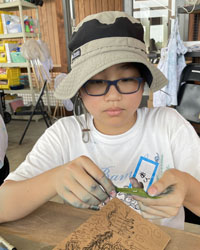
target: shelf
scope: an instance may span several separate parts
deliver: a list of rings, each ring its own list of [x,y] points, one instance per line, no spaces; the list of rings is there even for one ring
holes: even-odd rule
[[[36,33],[25,33],[24,36],[22,32],[20,33],[14,33],[4,34],[0,34],[0,39],[7,39],[11,38],[12,39],[19,38],[23,38],[25,36],[27,38],[33,38],[37,37],[38,34]]]
[[[27,10],[25,9],[30,9],[37,8],[37,6],[29,2],[21,0],[18,0],[14,2],[5,3],[1,3],[0,5],[0,9],[3,9],[9,11],[15,11],[19,10],[19,6],[20,4],[23,8],[23,9]]]
[[[26,89],[12,90],[0,89],[1,90],[3,90],[5,94],[12,94],[10,93],[16,94],[20,94],[18,93],[23,94],[32,94],[34,92],[36,94],[40,92],[36,89],[33,90],[33,91],[30,89]]]
[[[22,0],[15,0],[17,1],[6,3],[0,3],[0,10],[11,12],[14,11],[18,11],[19,13],[20,21],[22,29],[22,32],[18,33],[0,34],[0,38],[1,40],[14,39],[22,39],[23,41],[22,43],[27,42],[25,41],[29,39],[27,38],[35,38],[40,37],[40,27],[39,23],[38,6],[29,2]],[[22,94],[30,94],[32,99],[32,103],[35,105],[36,101],[35,94],[38,94],[39,92],[37,89],[33,88],[32,81],[31,66],[29,61],[21,63],[8,63],[4,62],[0,63],[0,67],[5,68],[18,68],[16,67],[23,68],[27,68],[27,72],[29,81],[29,88],[16,90],[4,90],[5,93]],[[24,25],[23,10],[34,9],[36,12],[36,18],[38,21],[38,32],[34,33],[26,33],[25,30]]]
[[[191,12],[191,14],[195,14],[200,13],[200,5],[196,5],[193,11],[192,12],[193,6],[194,5],[189,5],[191,6],[184,6],[185,9],[189,12]],[[188,14],[183,8],[179,7],[178,10],[178,14]]]
[[[29,67],[29,63],[28,62],[20,63],[8,63],[4,62],[6,63],[0,63],[0,67],[3,68],[13,68],[14,67],[25,68]]]

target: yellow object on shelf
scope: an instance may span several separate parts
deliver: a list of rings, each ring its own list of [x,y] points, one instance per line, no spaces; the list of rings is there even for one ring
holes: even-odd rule
[[[0,63],[8,62],[7,61],[7,59],[6,52],[0,52]]]
[[[4,52],[5,50],[5,48],[4,41],[2,41],[0,42],[4,42],[0,44],[0,52]]]
[[[3,40],[4,41],[0,41],[0,63],[9,62],[11,61],[10,50],[13,48],[17,47],[18,43],[17,41]]]
[[[1,72],[0,76],[0,80],[5,79],[14,79],[19,78],[19,77],[21,73],[20,68],[8,68],[7,67],[6,72],[7,73],[3,74]]]
[[[18,42],[16,41],[7,40],[3,40],[1,41],[0,42],[0,52],[5,52],[6,50],[5,43],[14,44],[18,44]]]
[[[10,86],[15,86],[20,85],[20,80],[18,79],[9,79],[7,80],[0,80],[0,89],[4,89],[9,90],[10,88]]]
[[[5,72],[6,73],[1,72],[0,77],[0,89],[10,89],[10,86],[13,86],[20,85],[20,76],[21,72],[20,68],[7,68]]]

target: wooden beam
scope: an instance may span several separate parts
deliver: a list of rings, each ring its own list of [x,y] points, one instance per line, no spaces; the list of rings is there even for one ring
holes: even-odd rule
[[[59,72],[63,72],[67,73],[68,72],[67,61],[67,50],[66,46],[65,31],[66,33],[64,26],[63,10],[62,1],[60,0],[55,0],[56,2],[56,12],[57,24],[59,40],[60,49],[59,54],[60,52],[61,68],[60,66],[61,71]]]

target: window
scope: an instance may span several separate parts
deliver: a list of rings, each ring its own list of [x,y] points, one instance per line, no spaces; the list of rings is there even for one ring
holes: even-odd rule
[[[144,28],[145,33],[144,34],[144,38],[147,48],[148,52],[159,52],[162,47],[166,47],[167,45],[168,40],[171,28],[171,17],[174,17],[175,13],[175,0],[148,0],[144,1],[140,0],[133,0],[133,16],[139,20],[142,24]]]

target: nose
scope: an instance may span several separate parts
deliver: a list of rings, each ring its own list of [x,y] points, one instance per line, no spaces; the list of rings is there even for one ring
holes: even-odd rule
[[[114,85],[111,85],[108,91],[104,97],[106,101],[117,101],[121,100],[121,98],[122,94],[120,94]]]

